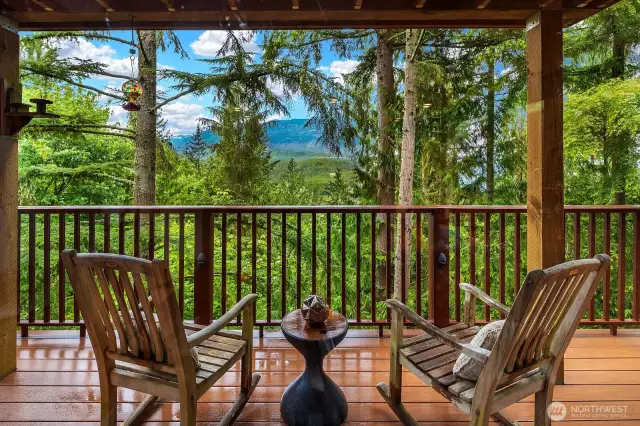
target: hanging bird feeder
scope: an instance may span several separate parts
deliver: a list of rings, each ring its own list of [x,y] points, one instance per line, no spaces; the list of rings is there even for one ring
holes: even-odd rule
[[[142,108],[134,102],[141,96],[143,91],[142,86],[139,81],[135,78],[134,65],[136,52],[136,48],[132,47],[136,45],[134,35],[135,31],[134,22],[134,18],[132,15],[131,49],[130,47],[131,77],[132,78],[123,83],[121,90],[127,102],[126,104],[122,105],[122,108],[127,111],[138,111]]]
[[[122,85],[122,91],[127,101],[127,103],[122,106],[124,110],[129,111],[140,111],[140,106],[135,103],[137,99],[141,96],[142,92],[142,87],[138,81],[134,79],[130,79]]]

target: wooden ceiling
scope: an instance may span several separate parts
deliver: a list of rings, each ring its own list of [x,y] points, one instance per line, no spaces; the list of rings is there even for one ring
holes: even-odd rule
[[[571,25],[617,2],[619,0],[0,0],[0,13],[19,24],[20,30],[109,29],[129,29],[134,15],[136,28],[145,29],[163,28],[186,29],[249,29],[392,28],[442,27],[496,27],[513,28],[524,27],[526,20],[540,8],[562,8],[565,26]]]

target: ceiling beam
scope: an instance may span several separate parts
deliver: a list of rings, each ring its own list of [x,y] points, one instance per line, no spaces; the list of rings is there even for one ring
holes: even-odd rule
[[[170,0],[159,0],[168,8],[166,9],[170,12],[175,12],[175,9],[172,4]]]
[[[97,3],[101,6],[108,12],[114,12],[114,9],[110,7],[110,5],[104,0],[96,0]]]
[[[354,10],[359,10],[361,9],[363,4],[363,0],[355,0],[354,6]]]

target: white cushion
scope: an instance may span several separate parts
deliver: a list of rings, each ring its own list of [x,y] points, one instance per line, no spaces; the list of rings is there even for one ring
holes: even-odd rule
[[[461,353],[456,362],[453,368],[453,373],[456,377],[473,381],[477,381],[482,371],[484,364],[471,358],[465,354]],[[486,349],[491,350],[496,342],[504,325],[505,320],[501,320],[490,323],[482,328],[474,337],[471,342],[472,345]]]

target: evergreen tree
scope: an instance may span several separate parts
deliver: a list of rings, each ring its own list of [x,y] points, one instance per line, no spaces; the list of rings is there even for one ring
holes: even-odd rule
[[[203,161],[207,159],[212,150],[209,144],[204,140],[202,132],[202,128],[200,124],[198,124],[195,132],[191,138],[188,142],[185,148],[185,154],[187,158],[191,161],[199,168]]]

